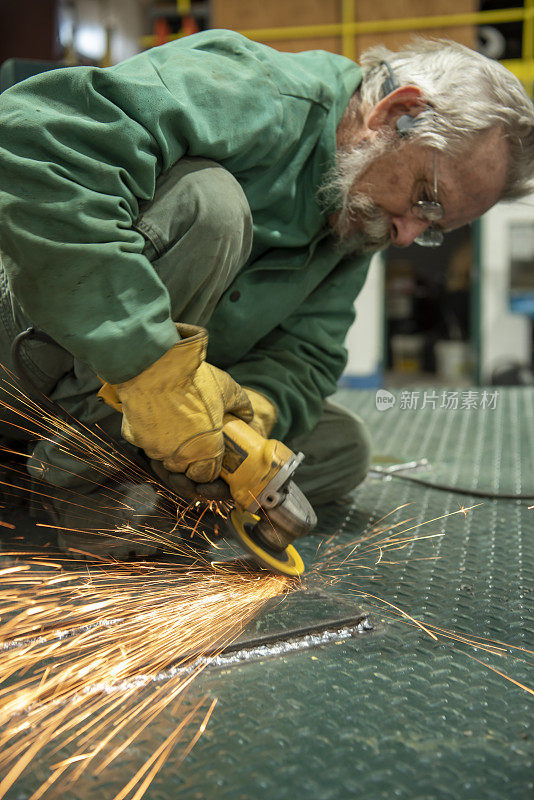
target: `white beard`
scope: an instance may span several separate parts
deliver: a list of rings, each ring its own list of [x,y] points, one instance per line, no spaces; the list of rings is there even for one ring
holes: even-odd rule
[[[350,149],[338,150],[335,166],[327,173],[318,193],[320,200],[326,205],[335,203],[336,218],[333,224],[333,229],[338,238],[340,247],[348,253],[355,250],[366,251],[382,250],[390,244],[390,222],[388,216],[366,195],[355,190],[355,185],[375,159],[392,149],[392,135],[385,134],[371,142],[361,142]],[[358,226],[357,232],[352,232],[355,221]]]

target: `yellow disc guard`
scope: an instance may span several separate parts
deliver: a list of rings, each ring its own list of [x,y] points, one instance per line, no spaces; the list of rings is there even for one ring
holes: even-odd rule
[[[229,523],[234,537],[245,551],[249,553],[261,566],[273,572],[296,578],[305,572],[305,567],[301,557],[297,551],[292,545],[288,545],[284,550],[279,553],[271,549],[265,548],[248,533],[246,527],[256,525],[260,518],[248,512],[231,511]]]

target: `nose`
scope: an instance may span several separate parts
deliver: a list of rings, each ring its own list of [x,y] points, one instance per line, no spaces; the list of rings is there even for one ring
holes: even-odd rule
[[[392,217],[391,222],[390,238],[393,245],[397,247],[408,247],[424,230],[428,228],[431,223],[425,220],[421,220],[413,216],[401,216],[397,217]]]

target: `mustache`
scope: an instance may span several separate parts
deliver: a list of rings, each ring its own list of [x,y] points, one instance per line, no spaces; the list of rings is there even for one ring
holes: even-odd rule
[[[372,201],[367,195],[360,193],[355,193],[340,212],[335,228],[336,233],[344,247],[350,250],[357,249],[361,251],[375,251],[384,249],[391,243],[390,234],[390,220],[387,214]],[[356,221],[358,225],[358,231],[352,234],[349,233]]]

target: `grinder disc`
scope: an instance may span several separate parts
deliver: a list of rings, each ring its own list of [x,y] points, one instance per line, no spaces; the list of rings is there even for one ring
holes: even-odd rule
[[[285,575],[295,577],[303,574],[305,570],[304,564],[298,552],[292,545],[288,545],[283,551],[279,552],[267,547],[264,543],[254,537],[254,528],[260,518],[248,512],[239,512],[234,509],[231,513],[228,525],[233,536],[246,551],[263,567],[271,571]]]

